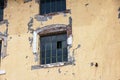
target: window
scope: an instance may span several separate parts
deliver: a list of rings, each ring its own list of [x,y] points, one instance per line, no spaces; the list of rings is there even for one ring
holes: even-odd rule
[[[1,60],[1,51],[2,45],[2,41],[0,41],[0,60]],[[1,62],[1,61],[0,61],[0,62]]]
[[[40,63],[43,64],[47,64],[61,62],[67,62],[68,60],[67,45],[67,34],[56,34],[58,35],[54,35],[44,36],[40,37]]]
[[[0,21],[4,20],[3,19],[3,14],[4,4],[4,0],[0,0]]]
[[[66,0],[40,0],[40,15],[46,14],[54,12],[59,12],[67,10],[66,9]]]

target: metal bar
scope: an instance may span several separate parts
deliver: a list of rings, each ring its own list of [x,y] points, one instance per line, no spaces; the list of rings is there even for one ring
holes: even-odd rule
[[[46,43],[45,45],[45,65],[46,63]]]
[[[51,43],[51,52],[50,59],[50,63],[52,63],[52,41]]]

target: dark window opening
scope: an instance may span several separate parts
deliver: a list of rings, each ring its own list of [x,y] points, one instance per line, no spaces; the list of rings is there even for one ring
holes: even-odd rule
[[[53,35],[45,36],[40,37],[40,60],[41,64],[47,64],[59,62],[67,62],[68,61],[67,46],[67,34],[61,34],[57,35]]]
[[[4,7],[4,0],[0,0],[0,21],[4,20],[3,19],[3,17],[4,9],[3,11]]]
[[[66,9],[66,0],[40,0],[40,15],[46,14],[50,13],[57,12],[65,11]]]
[[[62,41],[58,41],[57,44],[57,49],[63,48],[62,47]]]

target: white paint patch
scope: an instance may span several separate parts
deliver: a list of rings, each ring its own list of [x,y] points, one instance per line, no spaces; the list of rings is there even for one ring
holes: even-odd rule
[[[37,53],[37,34],[35,30],[33,33],[33,53]]]
[[[0,70],[0,75],[2,75],[6,73],[5,70]]]
[[[70,47],[72,44],[72,35],[70,35],[67,39],[67,43]]]

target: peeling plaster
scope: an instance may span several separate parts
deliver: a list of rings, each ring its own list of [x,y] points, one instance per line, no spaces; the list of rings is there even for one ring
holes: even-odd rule
[[[75,53],[75,50],[76,50],[81,47],[79,43],[78,46],[75,49],[73,49],[73,51],[72,51],[72,57],[69,58],[70,61],[71,63],[72,64],[75,65],[75,54],[74,53]],[[72,62],[71,61],[72,61]]]
[[[60,12],[54,12],[43,15],[37,14],[37,16],[36,14],[34,18],[38,21],[40,21],[42,25],[42,22],[47,21],[50,19],[52,19],[53,16],[63,14],[64,17],[68,16],[66,14],[66,13],[70,13],[71,15],[71,10],[70,9]],[[72,19],[72,18],[71,17],[71,19]]]
[[[0,31],[0,40],[2,40],[2,45],[1,56],[3,59],[6,55],[7,57],[6,49],[7,51],[7,37],[2,34],[1,33]]]
[[[69,25],[72,26],[72,17],[69,17]]]
[[[9,23],[8,20],[2,20],[4,21],[0,21],[0,25],[6,24],[6,26],[7,28]]]
[[[34,21],[32,17],[30,17],[30,20],[27,25],[28,25],[28,29],[27,34],[28,32],[33,33],[34,29],[31,27],[33,27],[33,23]]]
[[[7,52],[6,54],[7,48],[7,43],[8,31],[8,24],[9,24],[8,20],[2,20],[4,21],[0,21],[0,28],[1,26],[1,25],[6,24],[6,31],[5,29],[4,33],[0,32],[0,38],[2,41],[2,49],[1,54],[3,59],[6,55],[7,57]]]
[[[58,70],[58,73],[61,73],[60,67]]]
[[[32,37],[29,37],[30,47],[32,47],[33,39]]]

